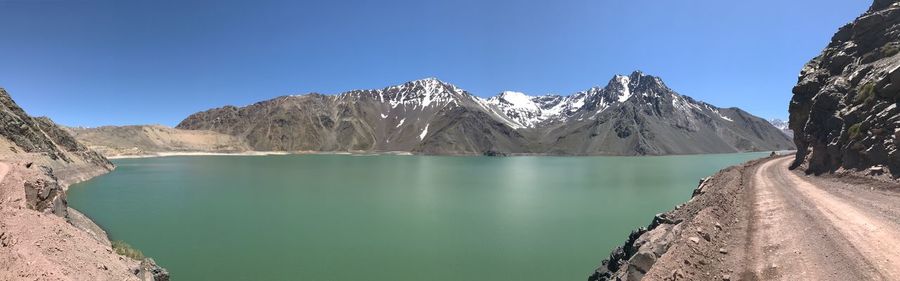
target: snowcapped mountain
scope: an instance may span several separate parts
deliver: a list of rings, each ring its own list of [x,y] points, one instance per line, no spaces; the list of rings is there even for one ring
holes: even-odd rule
[[[496,108],[500,114],[505,115],[509,120],[513,120],[511,126],[519,128],[528,128],[535,127],[545,121],[558,119],[565,116],[565,113],[572,110],[572,104],[568,97],[563,97],[556,95],[534,96],[529,96],[523,93],[510,91],[506,91],[496,96],[486,100],[487,104]]]
[[[256,150],[371,151],[408,151],[431,154],[511,154],[522,153],[580,155],[613,154],[617,155],[676,154],[789,149],[793,144],[768,122],[735,108],[722,109],[678,94],[670,89],[657,77],[635,72],[628,76],[616,75],[603,87],[596,86],[567,96],[553,95],[532,96],[519,92],[507,91],[487,99],[477,97],[453,85],[434,78],[423,79],[375,90],[356,90],[336,95],[311,94],[281,97],[240,108],[228,106],[193,114],[177,125],[182,129],[206,129],[244,138]]]
[[[386,88],[377,90],[360,90],[352,91],[337,96],[342,99],[376,99],[380,102],[389,104],[391,109],[395,109],[399,107],[411,107],[414,109],[424,109],[432,107],[443,107],[451,104],[458,105],[464,101],[474,101],[474,96],[451,84],[445,83],[435,78],[425,78]]]
[[[769,122],[775,127],[781,130],[784,130],[789,129],[788,124],[787,122],[780,119],[774,118],[776,119],[770,119]]]
[[[636,71],[629,76],[615,75],[605,87],[595,87],[567,96],[552,95],[532,96],[517,92],[504,92],[487,100],[488,104],[492,105],[514,122],[516,127],[534,128],[555,122],[564,122],[572,117],[576,117],[580,120],[589,119],[595,119],[601,113],[622,104],[629,103],[651,106],[661,102],[670,102],[672,107],[682,112],[688,113],[692,110],[707,110],[723,120],[732,120],[723,114],[714,106],[679,95],[670,89],[657,77],[646,75],[642,72]]]
[[[789,128],[789,124],[788,122],[781,119],[770,119],[769,121],[772,125],[780,130],[790,137],[793,137],[793,131]]]

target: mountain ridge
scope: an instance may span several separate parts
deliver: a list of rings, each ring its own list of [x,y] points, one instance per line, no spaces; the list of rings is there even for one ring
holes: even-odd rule
[[[766,121],[736,108],[720,108],[678,93],[668,87],[660,78],[636,71],[628,75],[614,75],[604,87],[595,86],[568,96],[554,95],[532,96],[517,92],[507,91],[490,98],[481,98],[457,86],[432,77],[371,90],[353,90],[336,95],[310,94],[281,96],[242,107],[224,106],[192,114],[178,124],[177,129],[213,131],[245,139],[252,149],[266,151],[368,151],[373,152],[406,151],[425,154],[480,155],[538,154],[543,155],[649,155],[719,153],[793,149],[793,144]]]

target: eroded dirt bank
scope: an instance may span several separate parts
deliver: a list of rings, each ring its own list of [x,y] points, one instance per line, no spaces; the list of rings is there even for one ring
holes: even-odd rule
[[[792,156],[762,159],[727,168],[701,182],[690,201],[669,212],[656,216],[647,228],[634,231],[623,246],[615,250],[588,280],[712,280],[900,280],[900,245],[900,189],[894,184],[859,178],[850,179],[809,177],[788,169]]]
[[[70,171],[71,179],[60,180],[45,166],[39,166],[31,162],[0,162],[0,280],[168,280],[168,274],[149,259],[139,261],[118,254],[113,250],[105,232],[88,218],[73,209],[67,207],[65,200],[65,190],[68,182],[76,182],[80,179],[86,179],[103,172],[98,170],[77,176]]]
[[[67,186],[111,171],[115,166],[101,155],[83,145],[47,117],[32,117],[16,104],[5,90],[0,87],[0,280],[168,280],[168,273],[149,259],[136,260],[117,254],[113,249],[104,231],[87,217],[68,207],[66,200]]]

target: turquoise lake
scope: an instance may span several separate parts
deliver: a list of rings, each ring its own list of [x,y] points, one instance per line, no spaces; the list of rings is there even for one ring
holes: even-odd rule
[[[475,157],[323,155],[171,157],[115,160],[116,171],[69,188],[68,202],[103,226],[114,240],[124,240],[169,270],[174,280],[372,280],[380,281],[463,280],[585,280],[611,249],[622,243],[632,229],[648,224],[653,216],[687,200],[700,179],[728,166],[766,156],[766,153],[649,157]]]

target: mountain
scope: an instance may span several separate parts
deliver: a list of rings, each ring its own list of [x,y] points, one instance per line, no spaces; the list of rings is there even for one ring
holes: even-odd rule
[[[785,120],[774,118],[776,119],[770,119],[769,122],[771,124],[786,134],[788,137],[793,138],[793,132],[794,131],[790,130],[788,121],[783,121]]]
[[[108,157],[114,156],[147,155],[164,152],[204,152],[227,153],[250,151],[250,147],[244,143],[242,139],[232,136],[210,131],[198,130],[181,130],[158,125],[138,125],[134,126],[107,126],[92,128],[71,127],[66,129],[72,136],[92,149]]]
[[[617,75],[604,87],[595,87],[567,96],[552,95],[532,96],[517,92],[505,92],[487,99],[477,97],[462,89],[434,78],[418,80],[376,90],[357,90],[335,95],[312,94],[280,97],[243,107],[226,106],[193,114],[179,124],[177,129],[214,131],[245,139],[252,148],[258,150],[311,151],[407,151],[426,154],[464,154],[643,155],[718,153],[792,149],[793,145],[788,138],[766,121],[736,108],[719,108],[677,93],[667,87],[660,78],[634,71],[630,76]]]
[[[897,105],[900,94],[900,14],[900,0],[876,0],[869,10],[852,22],[840,28],[822,53],[807,63],[801,72],[798,83],[793,89],[793,96],[790,106],[790,128],[795,132],[794,141],[799,148],[794,165],[816,174],[836,171],[840,169],[861,170],[882,164],[895,177],[900,176],[900,154],[897,142],[900,137],[900,109]],[[875,167],[872,171],[881,171],[885,168]]]
[[[507,125],[492,112],[484,101],[456,87],[433,78],[427,78],[377,90],[357,90],[338,95],[313,94],[281,97],[240,108],[228,106],[198,113],[190,116],[175,128],[194,130],[209,130],[244,138],[251,147],[257,150],[278,151],[409,151],[434,154],[459,154],[478,153],[495,150],[506,152],[523,152],[527,142],[521,134]]]

